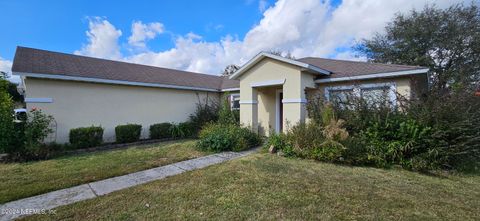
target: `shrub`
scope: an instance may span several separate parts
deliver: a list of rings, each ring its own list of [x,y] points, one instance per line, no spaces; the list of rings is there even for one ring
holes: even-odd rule
[[[394,164],[398,164],[407,169],[423,171],[442,168],[446,169],[475,170],[480,169],[480,98],[473,96],[473,91],[467,89],[457,88],[440,91],[430,91],[425,97],[406,99],[397,94],[398,103],[378,102],[351,96],[341,103],[337,103],[332,106],[326,105],[321,98],[309,99],[307,106],[309,116],[316,122],[323,125],[324,129],[322,134],[331,146],[331,140],[336,140],[335,148],[328,148],[323,150],[337,149],[339,143],[344,146],[344,150],[334,154],[324,154],[328,161],[329,156],[338,156],[340,152],[342,161],[354,165],[371,165],[379,167],[388,167]],[[317,138],[304,135],[306,127],[297,126],[296,131],[289,132],[290,136],[294,135],[300,137],[294,142],[299,142],[305,146],[312,145]],[[328,122],[328,118],[345,119],[345,124],[341,120]],[[318,153],[324,153],[318,149],[313,154],[318,159]]]
[[[260,144],[261,138],[256,134],[249,129],[234,125],[230,124],[209,124],[203,128],[200,132],[199,137],[200,139],[197,143],[197,147],[203,150],[216,151],[214,152],[227,151],[241,151]]]
[[[362,139],[361,139],[357,137],[351,136],[346,139],[347,140],[342,141],[342,144],[346,147],[344,150],[342,155],[344,163],[352,165],[361,165],[374,166],[374,165],[371,160],[371,159],[368,158],[368,154],[366,146],[367,146]]]
[[[319,145],[312,148],[310,153],[308,157],[314,159],[322,161],[331,162],[343,161],[342,156],[345,149],[346,149],[344,145],[338,142],[333,140],[328,139]]]
[[[291,144],[287,139],[286,135],[282,133],[276,133],[272,131],[265,144],[265,148],[270,148],[270,146],[274,146],[277,150],[282,152],[284,156],[294,156],[295,154],[293,150],[293,148]]]
[[[432,128],[430,136],[427,141],[433,155],[428,158],[438,160],[442,167],[450,169],[471,170],[469,169],[480,170],[480,164],[480,97],[473,96],[473,91],[466,89],[448,91],[447,92],[431,91],[425,98],[405,102],[404,106],[409,117],[415,119],[420,123],[428,126]]]
[[[103,143],[103,128],[98,126],[91,126],[89,127],[83,127],[72,129],[70,130],[69,137],[69,141],[73,148],[85,148],[97,146]]]
[[[189,121],[191,124],[192,130],[192,134],[193,132],[196,137],[196,135],[202,128],[204,126],[210,123],[217,122],[219,117],[219,107],[218,103],[215,102],[208,99],[206,99],[203,103],[201,102],[197,103],[195,112],[191,115],[189,117]]]
[[[286,134],[286,138],[291,146],[292,149],[296,156],[310,158],[312,153],[314,149],[319,147],[322,142],[326,141],[322,134],[323,128],[317,123],[312,121],[307,123],[300,123],[292,127]]]
[[[189,122],[181,122],[183,123],[176,124],[172,124],[170,128],[170,134],[172,138],[184,138],[193,136],[194,132],[193,125]]]
[[[251,147],[259,146],[263,141],[261,136],[254,132],[252,132],[251,128],[236,126],[236,129],[239,130],[239,136],[246,141],[247,145],[247,147],[243,149],[234,150],[234,151],[238,151],[247,149]]]
[[[120,125],[115,128],[116,140],[119,143],[128,143],[138,141],[140,138],[142,127],[141,125],[135,124],[127,124],[125,125]]]
[[[53,117],[45,114],[39,109],[33,109],[28,113],[27,120],[24,122],[18,123],[15,125],[14,142],[15,145],[10,145],[6,152],[9,153],[10,160],[20,161],[29,160],[35,160],[44,159],[53,154],[50,152],[54,150],[47,147],[50,147],[43,143],[44,139],[54,131],[50,126],[53,121]]]
[[[230,105],[230,104],[227,98],[230,95],[227,93],[223,95],[222,102],[223,100],[221,107],[220,106],[219,117],[218,122],[221,124],[234,124],[239,125],[239,121],[237,121],[236,112],[232,111]]]
[[[0,135],[1,133],[0,140],[0,153],[5,152],[14,141],[14,129],[13,106],[13,102],[11,98],[7,92],[8,86],[8,82],[5,80],[0,78]]]
[[[170,123],[161,123],[157,124],[154,124],[150,126],[150,138],[152,139],[156,139],[171,138],[171,130],[172,124]]]

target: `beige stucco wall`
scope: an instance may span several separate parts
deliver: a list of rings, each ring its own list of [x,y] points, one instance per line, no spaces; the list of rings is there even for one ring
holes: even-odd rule
[[[101,125],[104,129],[104,141],[109,142],[115,140],[114,127],[121,124],[134,123],[142,125],[142,137],[146,138],[149,134],[149,126],[154,123],[169,122],[184,122],[194,111],[199,99],[203,102],[207,97],[218,100],[220,93],[145,87],[104,84],[28,78],[25,81],[27,98],[53,98],[53,103],[27,103],[27,109],[34,107],[40,108],[55,118],[57,124],[56,135],[56,142],[63,143],[68,141],[68,132],[72,128],[96,125]]]
[[[313,75],[301,72],[300,68],[289,64],[268,58],[264,58],[254,66],[239,77],[240,83],[240,97],[241,101],[257,101],[257,104],[241,104],[240,119],[242,124],[249,126],[263,134],[268,134],[269,129],[275,129],[275,111],[276,94],[274,90],[269,90],[261,87],[257,88],[252,88],[251,83],[265,82],[273,80],[281,80],[285,79],[285,84],[275,88],[283,89],[283,99],[290,100],[302,100],[306,99],[304,88],[314,86]],[[290,102],[288,103],[283,103],[283,113],[284,130],[288,129],[287,125],[294,125],[305,120],[305,104],[300,102]]]

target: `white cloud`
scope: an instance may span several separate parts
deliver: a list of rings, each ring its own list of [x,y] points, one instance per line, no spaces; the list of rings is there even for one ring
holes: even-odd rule
[[[334,59],[344,60],[359,61],[367,61],[367,58],[362,56],[359,56],[354,53],[350,51],[344,51],[346,52],[341,52],[336,54],[334,57]]]
[[[76,54],[96,57],[110,59],[122,59],[122,55],[120,51],[120,47],[118,42],[119,38],[123,33],[119,30],[118,30],[109,22],[106,19],[98,17],[89,18],[89,31],[85,32],[88,38],[88,44],[84,45],[80,50],[73,52]]]
[[[260,12],[263,12],[267,9],[268,5],[268,4],[267,0],[259,0],[259,4],[258,7]]]
[[[11,75],[12,61],[5,59],[1,57],[0,58],[0,71],[3,72],[7,73],[8,77],[8,80],[19,84],[20,80],[19,76],[13,75]]]
[[[153,39],[159,34],[163,33],[164,31],[164,25],[158,22],[148,23],[150,24],[144,24],[140,21],[137,21],[132,24],[132,34],[128,39],[128,43],[133,46],[141,49],[145,49],[146,47],[146,41]]]
[[[12,61],[4,59],[5,58],[0,57],[0,71],[10,74],[11,72],[12,65]]]
[[[207,42],[202,37],[192,33],[182,36],[175,37],[175,47],[162,51],[143,50],[122,59],[133,62],[205,73],[214,74],[219,74],[227,64],[242,64],[261,51],[274,49],[291,52],[295,57],[314,56],[353,60],[362,60],[366,58],[358,58],[348,49],[358,40],[371,37],[375,32],[381,32],[385,26],[393,17],[395,13],[400,12],[406,13],[412,9],[421,9],[427,4],[434,4],[443,8],[455,3],[464,2],[469,5],[470,0],[344,0],[336,8],[332,8],[329,1],[315,0],[279,0],[263,12],[263,18],[247,32],[243,40],[229,35],[225,36],[219,41]],[[122,34],[107,21],[102,20],[99,24],[103,26],[111,26],[111,31]],[[159,32],[155,32],[139,41],[145,44],[146,40],[154,38]],[[118,35],[109,41],[118,44]],[[93,32],[95,25],[90,25],[89,34]]]

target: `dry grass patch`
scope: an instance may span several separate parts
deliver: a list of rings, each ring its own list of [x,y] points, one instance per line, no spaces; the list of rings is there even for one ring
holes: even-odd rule
[[[16,163],[0,164],[0,204],[10,201],[82,184],[89,182],[108,178],[177,162],[202,156],[208,154],[195,148],[195,141],[191,140],[185,140],[181,141],[174,141],[125,149],[98,152],[67,156],[44,161],[25,163]]]
[[[480,218],[480,176],[451,175],[439,176],[429,176],[398,169],[389,170],[370,168],[341,166],[304,160],[284,158],[265,154],[257,154],[210,167],[201,170],[193,171],[148,184],[124,190],[101,197],[59,208],[55,216],[34,216],[27,219],[64,220],[95,220],[99,219],[114,220],[130,220],[134,219],[151,220],[272,220],[278,219],[295,220],[371,220],[375,219],[386,220],[423,220],[434,219],[457,220],[474,220]]]

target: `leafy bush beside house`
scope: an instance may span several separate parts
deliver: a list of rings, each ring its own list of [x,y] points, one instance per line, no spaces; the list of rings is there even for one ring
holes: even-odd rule
[[[197,133],[194,129],[194,127],[191,122],[187,121],[188,122],[184,122],[176,124],[175,123],[173,124],[172,125],[170,129],[171,137],[174,138],[186,138],[196,136],[196,132]]]
[[[203,150],[218,152],[225,151],[241,151],[261,144],[261,139],[258,135],[247,128],[243,128],[239,126],[232,124],[217,124],[209,124],[201,130],[199,136],[199,140],[196,146]]]
[[[116,142],[119,143],[128,143],[138,141],[140,138],[142,127],[141,125],[135,124],[128,124],[124,125],[120,125],[116,127],[115,128]]]
[[[432,92],[425,98],[407,101],[402,101],[401,108],[393,108],[388,104],[380,102],[374,103],[357,98],[349,99],[346,104],[338,105],[332,105],[310,99],[308,106],[314,105],[317,107],[309,107],[309,116],[314,119],[307,124],[300,124],[295,126],[284,135],[271,136],[266,143],[274,144],[288,156],[294,156],[332,162],[338,162],[356,165],[367,165],[379,167],[389,167],[395,164],[407,169],[423,171],[438,169],[476,169],[480,160],[480,108],[480,99],[471,95],[470,91],[453,91],[449,93]]]
[[[7,147],[6,151],[9,155],[10,160],[16,161],[35,160],[45,159],[54,154],[58,146],[54,145],[51,146],[43,143],[44,139],[54,130],[50,126],[53,120],[53,117],[45,114],[39,109],[33,109],[28,113],[26,122],[17,123],[15,126],[15,131],[12,132],[13,140],[12,144]]]
[[[103,128],[98,126],[91,126],[89,127],[83,127],[72,129],[70,130],[69,137],[69,141],[71,145],[75,148],[85,148],[97,146],[103,143]]]
[[[220,107],[219,107],[218,103],[215,102],[211,100],[207,99],[206,101],[202,103],[202,102],[197,103],[195,112],[189,116],[189,121],[191,125],[193,133],[195,133],[192,135],[196,136],[201,129],[206,125],[213,122],[217,122],[219,118],[219,111]]]
[[[6,80],[0,78],[0,135],[1,133],[0,140],[0,153],[6,151],[12,143],[14,138],[14,129],[13,106],[13,102],[11,98],[7,92],[8,84]]]
[[[222,98],[222,104],[219,111],[219,118],[218,122],[221,124],[234,124],[239,125],[239,114],[236,114],[240,112],[239,111],[231,109],[229,98],[230,94],[229,93],[225,93]]]

